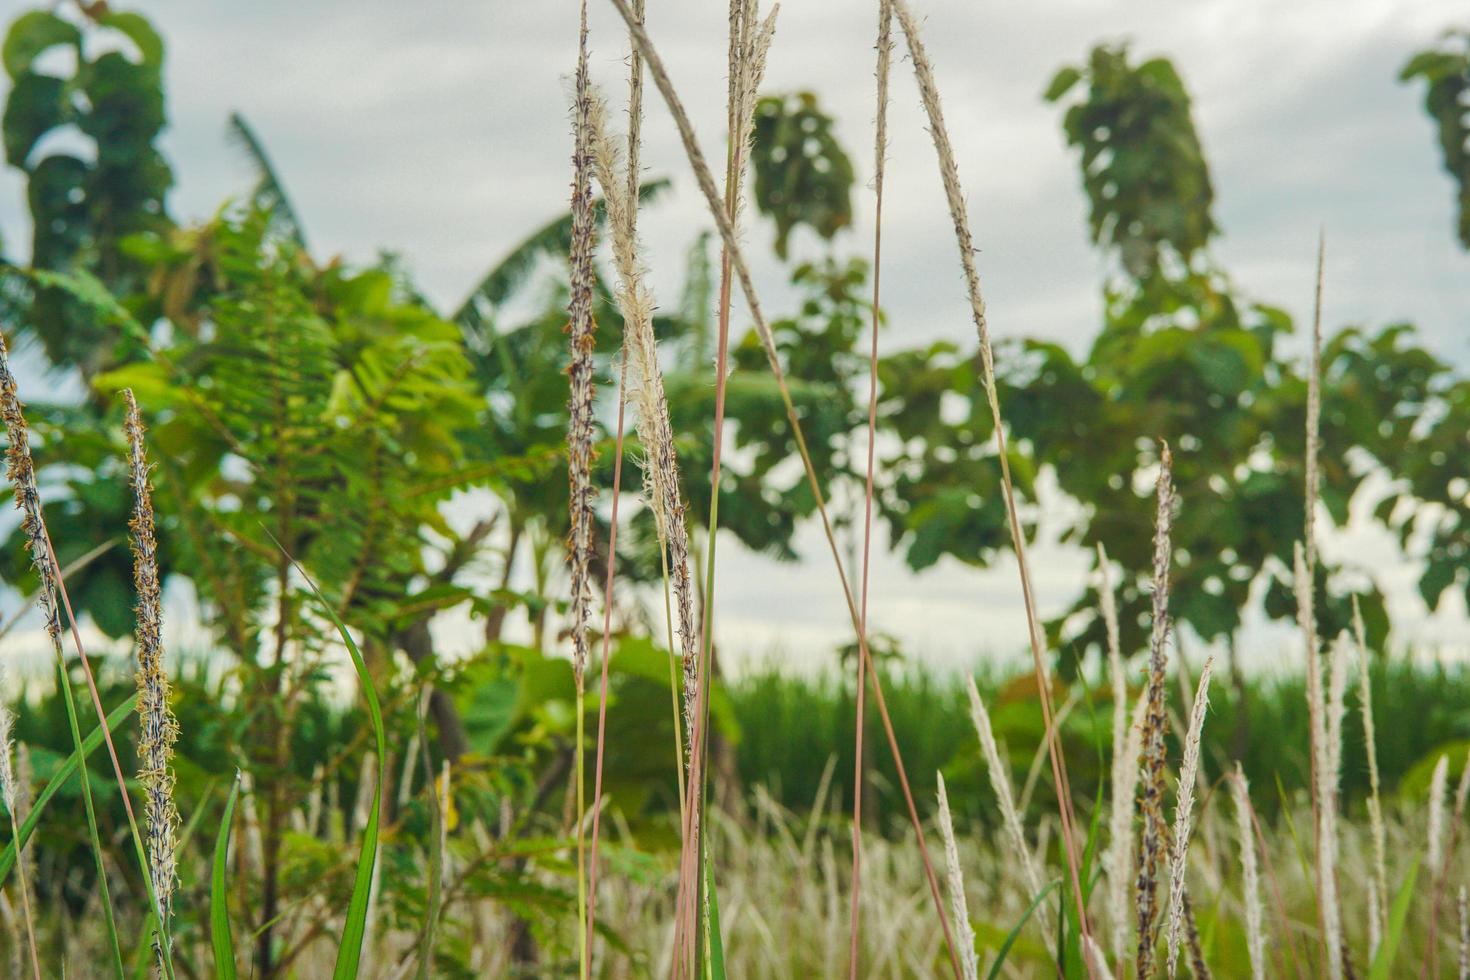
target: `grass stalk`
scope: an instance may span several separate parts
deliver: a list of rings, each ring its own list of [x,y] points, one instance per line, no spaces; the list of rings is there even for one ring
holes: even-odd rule
[[[1457,907],[1459,928],[1458,935],[1458,942],[1457,975],[1460,980],[1467,980],[1470,976],[1470,897],[1467,897],[1467,888],[1462,884],[1458,891]]]
[[[930,63],[913,16],[904,0],[891,0],[906,39],[938,159],[940,174],[952,219],[972,313],[980,343],[983,380],[991,416],[1009,528],[1016,557],[1043,720],[1049,732],[1048,749],[1058,801],[1064,852],[1083,939],[1090,933],[1083,887],[1080,877],[1069,782],[1059,734],[1051,729],[1052,713],[1049,671],[1044,661],[1044,642],[1036,609],[1026,550],[1025,536],[1018,513],[994,371],[994,358],[988,330],[985,306],[974,261],[975,250],[953,150]]]
[[[50,540],[46,532],[29,444],[28,429],[4,342],[0,337],[0,410],[8,435],[7,474],[12,484],[17,508],[22,511],[22,527],[31,559],[41,579],[40,599],[66,705],[69,728],[77,758],[86,760],[75,703],[60,636],[62,627],[57,597],[61,588]],[[90,784],[83,763],[79,773],[88,832],[97,870],[98,891],[114,972],[120,978],[125,973],[107,877],[107,871]],[[107,742],[111,746],[104,713],[100,719]],[[118,766],[119,780],[126,800],[126,788]],[[142,868],[145,880],[150,879],[145,859]]]
[[[859,629],[865,636],[868,631],[869,576],[874,486],[878,381],[878,336],[881,314],[881,257],[883,196],[887,142],[888,87],[892,44],[892,9],[888,0],[879,0],[879,19],[877,41],[875,112],[875,216],[872,269],[873,283],[870,326],[869,383],[863,540],[860,592]],[[852,806],[850,907],[849,914],[849,979],[858,980],[861,921],[861,871],[866,700],[866,660],[860,656],[856,658],[853,800]],[[962,967],[974,968],[972,939],[967,963],[962,949]],[[959,927],[963,937],[968,923]]]
[[[1306,693],[1310,715],[1309,741],[1316,889],[1321,951],[1330,980],[1339,980],[1342,966],[1333,941],[1341,927],[1331,919],[1335,904],[1335,872],[1323,841],[1324,809],[1330,802],[1321,798],[1328,753],[1325,708],[1314,601],[1317,556],[1316,511],[1320,497],[1321,319],[1325,258],[1325,234],[1319,235],[1306,411],[1304,461],[1304,532],[1302,546],[1294,564],[1298,620],[1306,655]]]
[[[592,829],[588,867],[588,897],[585,942],[588,952],[584,978],[590,980],[592,964],[591,952],[595,927],[595,914],[602,804],[602,783],[605,747],[613,588],[616,558],[619,501],[621,489],[625,426],[627,360],[625,356],[621,361],[616,436],[614,475],[604,594],[604,612],[598,702],[597,734],[594,773]]]
[[[731,262],[728,245],[722,249],[717,310],[716,374],[711,475],[711,501],[704,558],[704,581],[699,638],[694,657],[684,659],[686,735],[689,741],[678,892],[676,898],[674,936],[675,977],[694,967],[691,961],[700,945],[694,920],[704,888],[702,860],[706,853],[701,837],[706,733],[703,706],[705,702],[714,599],[715,567],[728,361]],[[729,0],[727,88],[727,149],[723,214],[733,227],[735,220],[735,206],[739,122],[740,88],[743,71],[742,40],[747,14],[745,0]],[[630,32],[643,26],[629,24]]]
[[[818,512],[854,630],[858,634],[859,655],[864,658],[874,697],[896,767],[910,819],[914,827],[929,890],[948,945],[952,968],[957,977],[960,973],[942,897],[923,836],[923,832],[893,728],[865,636],[860,629],[861,620],[832,527],[830,516],[812,460],[768,322],[765,318],[744,256],[684,107],[661,60],[646,32],[634,19],[627,0],[611,0],[625,21],[629,25],[648,70],[671,114],[698,185],[728,251],[732,269],[744,295],[778,389]]]
[[[576,839],[579,977],[587,974],[589,964],[586,944],[587,898],[585,839],[585,673],[588,660],[587,626],[589,611],[594,492],[591,475],[593,451],[594,409],[593,359],[595,326],[592,309],[595,274],[592,265],[595,225],[591,195],[592,160],[587,36],[587,3],[583,0],[579,6],[578,54],[575,69],[573,119],[574,144],[571,207],[573,222],[569,259],[571,291],[568,312],[569,361],[568,374],[570,391],[568,433],[569,525],[567,547],[571,581],[570,607],[576,713],[575,771],[576,789]]]

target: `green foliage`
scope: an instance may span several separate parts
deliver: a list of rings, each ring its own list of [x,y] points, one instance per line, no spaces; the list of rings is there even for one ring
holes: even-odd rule
[[[1000,464],[994,448],[992,417],[984,394],[979,352],[962,352],[956,344],[941,341],[922,349],[899,351],[882,358],[879,365],[880,395],[879,412],[886,429],[898,438],[898,450],[882,459],[883,470],[894,475],[879,492],[879,511],[889,525],[891,546],[904,548],[907,562],[914,569],[928,568],[946,554],[969,564],[985,565],[1011,544],[1001,486]],[[1011,446],[1011,471],[1019,494],[1032,495],[1034,471],[1029,458]]]
[[[346,626],[309,577],[308,584],[349,652],[369,714],[375,741],[377,766],[366,824],[359,843],[359,854],[352,892],[346,911],[334,973],[334,980],[354,980],[358,976],[379,847],[379,829],[387,772],[387,744],[383,717],[377,693],[363,657]]]
[[[18,846],[25,847],[39,825],[52,798],[60,792],[76,774],[83,761],[103,743],[103,731],[100,725],[83,738],[80,755],[74,750],[55,771],[35,798],[20,825],[18,836],[11,840],[0,854],[0,882],[4,882],[15,865]],[[136,694],[113,709],[107,716],[106,723],[109,732],[132,714],[136,706]]]
[[[1062,884],[1062,879],[1058,878],[1051,881],[1034,897],[1014,926],[1007,934],[997,949],[996,955],[987,974],[987,980],[997,980],[1002,974],[1002,968],[1006,962],[1012,949],[1027,923],[1038,908],[1052,891]]]
[[[155,144],[165,124],[162,82],[163,43],[145,19],[134,13],[108,11],[105,5],[87,6],[79,24],[52,12],[32,11],[13,22],[4,40],[4,67],[12,82],[3,117],[5,160],[25,175],[33,230],[31,265],[55,271],[90,270],[111,287],[130,291],[140,285],[147,271],[124,252],[122,244],[129,235],[168,228],[164,197],[174,178]],[[36,293],[27,315],[15,325],[36,335],[53,364],[79,367],[87,376],[109,365],[113,352],[110,333],[64,292],[44,287]],[[76,131],[90,144],[86,153],[51,149],[49,143],[63,131]],[[54,60],[75,65],[68,77],[52,74],[46,67]],[[59,48],[67,58],[49,58]]]
[[[244,117],[239,112],[232,112],[228,121],[228,133],[255,170],[258,180],[248,197],[253,207],[270,215],[275,231],[295,244],[304,252],[308,251],[304,227],[262,143]]]
[[[1470,110],[1465,101],[1470,88],[1470,30],[1452,30],[1446,32],[1439,47],[1416,53],[1401,70],[1400,79],[1406,82],[1422,79],[1425,83],[1424,108],[1437,127],[1444,169],[1456,183],[1458,191],[1458,236],[1462,246],[1470,250]]]
[[[168,478],[159,484],[184,570],[206,585],[214,618],[237,653],[250,654],[259,614],[282,567],[265,527],[306,565],[340,605],[365,611],[364,627],[382,636],[424,595],[404,586],[423,571],[423,529],[441,524],[436,505],[454,487],[426,486],[429,475],[453,472],[463,457],[456,434],[474,423],[476,404],[456,329],[426,310],[396,301],[390,276],[378,270],[350,274],[335,266],[319,271],[288,243],[268,244],[269,216],[255,211],[220,218],[205,228],[146,243],[159,267],[156,289],[174,311],[173,342],[95,380],[99,394],[130,386],[158,417],[152,435]]]
[[[812,807],[830,759],[830,804],[840,812],[851,797],[855,711],[851,682],[828,675],[800,679],[771,670],[744,676],[727,685],[733,720],[740,733],[737,756],[742,785],[766,787],[781,804],[800,812]],[[1470,677],[1464,669],[1416,665],[1407,659],[1374,657],[1370,671],[1378,757],[1386,807],[1396,798],[1416,807],[1422,799],[1430,771],[1443,752],[1457,765],[1470,738],[1470,713],[1463,708]],[[959,679],[912,669],[885,674],[884,694],[917,799],[934,793],[933,771],[943,771],[956,821],[999,830],[999,817]],[[1309,792],[1310,766],[1306,748],[1310,721],[1301,677],[1246,677],[1239,688],[1217,678],[1203,735],[1200,765],[1210,782],[1239,760],[1258,786],[1270,786],[1278,779],[1292,800]],[[993,730],[1008,757],[1016,793],[1032,782],[1029,816],[1056,811],[1045,773],[1045,744],[1033,679],[1021,674],[1013,679],[982,672],[977,682],[990,707]],[[1111,697],[1106,683],[1085,688],[1059,686],[1053,695],[1058,707],[1075,694],[1080,699],[1061,726],[1073,793],[1077,802],[1103,798],[1109,770],[1097,760],[1110,754]],[[874,791],[864,793],[865,809],[875,828],[903,834],[907,819],[880,723],[870,708],[866,737]],[[1369,789],[1360,713],[1352,692],[1343,725],[1342,803],[1349,814],[1361,814]],[[1263,821],[1277,818],[1282,800],[1262,794],[1254,801]],[[1183,749],[1171,733],[1168,757],[1178,759]],[[1183,713],[1174,693],[1171,710]]]
[[[790,234],[798,226],[805,225],[826,241],[852,222],[851,190],[854,179],[853,165],[834,134],[835,121],[819,108],[815,94],[802,92],[793,95],[764,97],[757,103],[754,115],[752,162],[755,176],[754,199],[760,212],[772,218],[776,225],[775,252],[782,260],[787,257]]]
[[[1080,150],[1083,184],[1091,203],[1090,221],[1094,243],[1115,249],[1127,273],[1139,280],[1158,273],[1170,259],[1187,265],[1217,231],[1211,212],[1214,192],[1182,80],[1168,59],[1154,58],[1137,65],[1130,64],[1126,45],[1095,47],[1085,66],[1062,68],[1045,91],[1047,101],[1060,102],[1081,82],[1086,86],[1084,97],[1067,108],[1063,125],[1069,144]]]

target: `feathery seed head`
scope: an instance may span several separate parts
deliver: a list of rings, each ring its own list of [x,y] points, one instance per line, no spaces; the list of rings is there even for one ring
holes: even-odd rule
[[[129,524],[136,597],[137,688],[140,729],[138,748],[140,781],[145,791],[146,842],[153,888],[164,915],[169,914],[176,875],[177,832],[180,821],[173,799],[174,774],[171,766],[173,747],[180,729],[170,707],[170,686],[164,663],[161,624],[161,596],[150,479],[141,417],[131,389],[122,392],[126,403],[125,430],[129,447],[129,481],[133,496],[133,508]]]
[[[590,116],[592,110],[588,76],[586,3],[582,4],[573,111],[574,144],[571,207],[573,221],[570,254],[570,292],[568,332],[570,353],[568,372],[570,388],[568,434],[569,528],[567,540],[571,578],[571,631],[573,643],[573,666],[579,685],[588,661],[587,623],[589,616],[594,493],[592,478],[594,415],[593,357],[595,325],[592,308],[594,281],[592,261],[594,224],[591,190],[592,157]]]
[[[950,894],[952,915],[956,925],[963,980],[976,980],[978,972],[974,933],[970,921],[952,818],[942,773],[936,773],[937,785],[939,826],[945,849],[947,869],[947,886]]]
[[[22,531],[34,566],[41,579],[40,600],[46,622],[46,629],[55,644],[59,641],[61,626],[56,579],[57,568],[42,519],[40,498],[33,461],[29,445],[29,432],[3,337],[0,337],[0,416],[3,420],[8,437],[7,460],[7,475],[12,485],[17,508],[22,511]]]
[[[1445,858],[1444,849],[1444,838],[1448,767],[1448,756],[1441,755],[1434,768],[1429,791],[1429,805],[1427,834],[1428,840],[1428,864],[1435,875],[1441,874]]]
[[[1241,857],[1242,883],[1247,941],[1253,980],[1263,980],[1266,974],[1264,920],[1260,894],[1259,873],[1255,842],[1252,830],[1251,805],[1249,799],[1249,784],[1238,760],[1230,784],[1235,807],[1236,825]]]
[[[1213,666],[1213,656],[1205,661],[1194,700],[1180,773],[1174,830],[1174,845],[1170,871],[1170,901],[1168,923],[1168,968],[1171,979],[1175,974],[1183,910],[1188,851],[1192,831],[1194,790],[1198,774],[1202,730],[1208,703],[1209,684]]]
[[[1162,809],[1165,786],[1165,732],[1167,723],[1164,691],[1167,656],[1169,579],[1171,562],[1171,534],[1174,506],[1172,478],[1172,457],[1167,443],[1161,443],[1160,470],[1156,484],[1156,519],[1153,566],[1153,625],[1150,647],[1146,713],[1144,726],[1142,766],[1145,772],[1142,804],[1144,831],[1140,849],[1135,897],[1138,929],[1137,977],[1148,980],[1152,973],[1154,949],[1158,933],[1157,911],[1158,866],[1162,858],[1167,829]]]

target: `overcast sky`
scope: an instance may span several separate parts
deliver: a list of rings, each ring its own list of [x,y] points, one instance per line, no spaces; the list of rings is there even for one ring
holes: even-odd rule
[[[1408,54],[1469,17],[1462,4],[1245,0],[1053,0],[1026,4],[909,0],[924,22],[969,201],[992,328],[998,336],[1048,336],[1080,349],[1098,327],[1100,263],[1086,240],[1085,203],[1056,109],[1039,98],[1052,73],[1102,40],[1129,39],[1138,56],[1170,56],[1187,82],[1213,174],[1221,236],[1214,255],[1250,296],[1308,314],[1316,230],[1325,224],[1329,240],[1328,325],[1413,321],[1441,356],[1470,365],[1470,259],[1454,245],[1451,181],[1443,172],[1420,90],[1395,80]],[[400,252],[432,300],[450,310],[509,247],[564,208],[568,187],[567,77],[575,59],[575,3],[266,1],[231,5],[157,0],[139,5],[166,37],[170,121],[165,147],[178,175],[171,210],[183,220],[203,219],[248,186],[248,170],[223,137],[229,111],[243,111],[269,149],[317,251],[365,263],[382,247]],[[973,337],[931,149],[906,58],[895,62],[884,247],[885,345]],[[948,564],[917,578],[886,554],[875,565],[873,622],[937,660],[952,662],[1018,649],[1024,635],[1012,563],[982,574]],[[814,90],[833,116],[865,187],[872,174],[874,2],[786,0],[769,62],[765,91]],[[821,656],[845,636],[845,610],[819,535],[802,534],[806,562],[782,567],[725,548],[717,620],[725,648],[738,656]],[[648,27],[693,115],[707,152],[718,151],[723,133],[726,12],[712,0],[648,0]],[[672,303],[689,241],[707,225],[668,117],[650,90],[644,162],[650,174],[672,177],[675,190],[648,211],[643,225],[659,294]],[[627,42],[610,2],[591,0],[592,71],[620,105]],[[1466,640],[1463,614],[1428,622],[1412,594],[1410,569],[1386,568],[1407,639]],[[1060,608],[1080,585],[1085,563],[1069,551],[1045,547],[1035,556],[1044,611]],[[0,180],[0,229],[13,254],[27,237],[23,184],[9,171]],[[747,232],[759,255],[757,278],[779,307],[783,274],[766,249],[772,230],[762,225]],[[839,247],[861,254],[871,233],[871,193],[859,192],[855,230]],[[1330,543],[1347,554],[1383,546],[1369,531]],[[1278,632],[1255,630],[1266,648],[1284,641]]]

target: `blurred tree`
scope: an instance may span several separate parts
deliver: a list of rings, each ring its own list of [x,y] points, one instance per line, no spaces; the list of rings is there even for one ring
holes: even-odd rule
[[[1202,638],[1231,640],[1260,588],[1267,589],[1266,614],[1290,617],[1292,549],[1303,533],[1304,377],[1280,344],[1293,330],[1291,318],[1278,308],[1244,300],[1206,250],[1216,233],[1211,180],[1190,112],[1190,100],[1175,69],[1163,58],[1132,64],[1125,46],[1095,48],[1086,66],[1062,68],[1045,93],[1057,103],[1082,90],[1063,116],[1068,142],[1079,149],[1094,239],[1113,263],[1104,291],[1104,325],[1080,362],[1059,345],[1029,342],[1007,378],[1011,422],[1039,458],[1054,466],[1062,489],[1084,505],[1079,519],[1063,531],[1063,539],[1090,546],[1101,542],[1126,571],[1119,598],[1127,649],[1137,649],[1147,625],[1149,545],[1153,514],[1150,472],[1157,464],[1157,438],[1171,443],[1181,507],[1174,533],[1177,556],[1171,612]],[[1382,459],[1383,442],[1373,426],[1350,426],[1364,400],[1378,408],[1398,392],[1353,374],[1354,335],[1334,338],[1324,347],[1323,502],[1334,523],[1343,524],[1367,470],[1349,465],[1356,449]],[[1377,640],[1387,628],[1382,596],[1366,568],[1338,577],[1330,594],[1319,581],[1321,629],[1328,637],[1347,624],[1347,596],[1357,594]],[[1053,638],[1100,646],[1104,635],[1091,589],[1051,627]]]
[[[74,20],[52,11],[31,11],[12,22],[3,44],[3,65],[12,83],[3,118],[6,161],[25,175],[33,232],[30,263],[34,268],[63,272],[84,270],[121,296],[139,291],[148,272],[122,246],[128,235],[169,228],[164,197],[174,178],[155,144],[165,124],[162,72],[163,42],[141,14],[112,11],[100,4],[77,6]],[[40,341],[51,364],[78,368],[85,380],[114,363],[116,337],[64,291],[42,287],[15,326]]]
[[[761,97],[755,109],[752,155],[754,174],[754,199],[760,212],[771,218],[777,227],[774,248],[780,258],[787,259],[790,233],[803,224],[827,241],[852,222],[851,195],[854,173],[850,159],[836,137],[834,120],[819,107],[816,96],[807,91],[794,94]]]
[[[1399,78],[1406,82],[1422,79],[1426,83],[1424,109],[1437,126],[1444,168],[1458,187],[1458,237],[1463,248],[1470,249],[1470,105],[1466,102],[1470,89],[1470,30],[1461,29],[1446,31],[1439,47],[1418,52],[1403,67]]]
[[[1055,103],[1082,91],[1064,115],[1064,132],[1080,153],[1092,237],[1110,259],[1102,329],[1080,361],[1059,344],[1030,340],[1003,348],[999,359],[1004,413],[1017,438],[1012,446],[1019,488],[1034,499],[1032,457],[1054,470],[1061,490],[1083,505],[1059,529],[1061,540],[1089,548],[1101,541],[1126,571],[1120,590],[1125,649],[1138,649],[1145,635],[1153,505],[1149,490],[1160,438],[1172,444],[1182,507],[1174,535],[1177,552],[1173,613],[1203,638],[1232,640],[1246,610],[1265,588],[1268,615],[1287,616],[1292,545],[1303,528],[1302,460],[1305,382],[1279,343],[1293,328],[1280,309],[1239,299],[1227,275],[1211,261],[1205,248],[1218,230],[1212,212],[1213,188],[1179,74],[1162,58],[1133,65],[1125,48],[1102,46],[1084,66],[1062,68],[1045,93]],[[885,407],[904,448],[889,464],[896,476],[885,509],[913,567],[924,567],[947,555],[982,565],[1007,544],[989,428],[974,358],[943,344],[885,359]],[[1328,343],[1323,366],[1329,379],[1324,416],[1324,504],[1340,524],[1367,471],[1349,464],[1359,449],[1375,460],[1387,459],[1392,440],[1362,419],[1367,411],[1388,417],[1403,395],[1390,378],[1362,370],[1363,354],[1394,348],[1393,335],[1377,347],[1349,333]],[[1320,584],[1324,633],[1346,625],[1347,596],[1358,593],[1376,640],[1387,630],[1382,596],[1364,569]],[[1048,627],[1057,648],[1100,648],[1104,634],[1091,588]],[[1078,658],[1063,655],[1060,665],[1070,671]]]
[[[1066,66],[1056,74],[1043,97],[1057,103],[1085,81],[1085,97],[1069,106],[1062,121],[1068,144],[1079,150],[1083,182],[1090,204],[1089,220],[1093,242],[1110,250],[1133,280],[1146,280],[1189,261],[1217,231],[1211,211],[1214,194],[1207,166],[1193,122],[1189,97],[1177,72],[1167,59],[1154,58],[1137,65],[1130,64],[1126,45],[1096,47],[1085,66]]]

